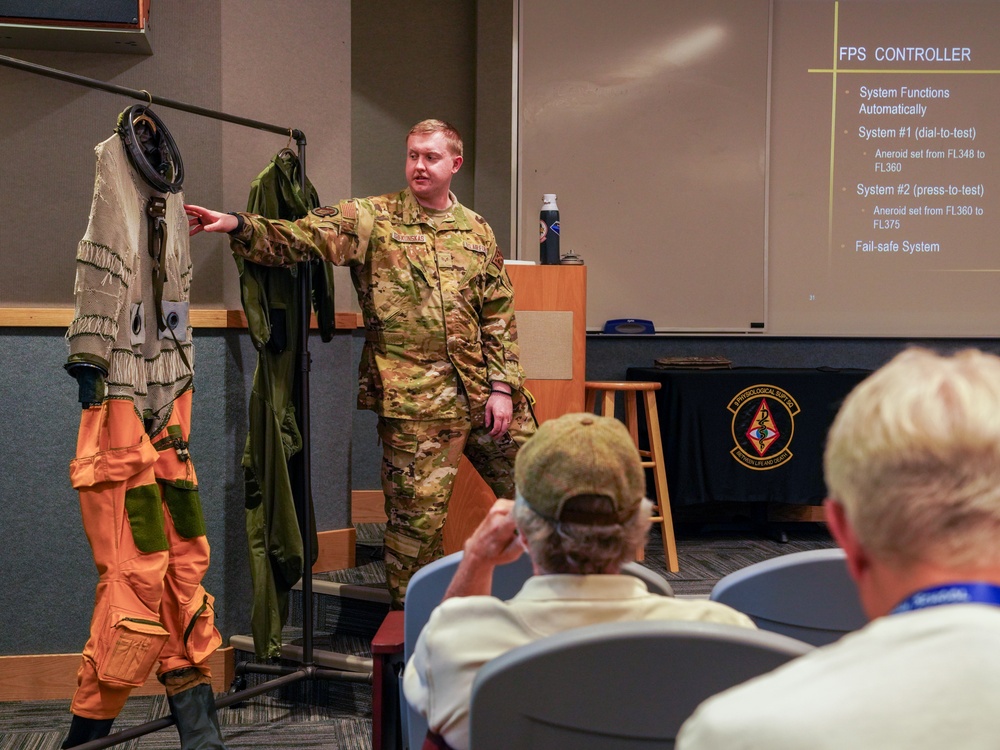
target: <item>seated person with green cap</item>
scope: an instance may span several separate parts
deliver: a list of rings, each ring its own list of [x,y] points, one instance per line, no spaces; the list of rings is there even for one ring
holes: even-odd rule
[[[651,502],[645,498],[645,478],[638,452],[625,426],[615,419],[587,414],[570,414],[544,423],[519,451],[515,465],[516,500],[499,499],[464,546],[464,555],[441,605],[431,614],[404,672],[404,692],[410,704],[428,718],[429,737],[438,747],[459,750],[469,747],[468,712],[473,680],[479,668],[487,661],[511,649],[564,630],[603,622],[649,620],[696,620],[754,627],[747,617],[726,606],[706,600],[682,600],[651,593],[639,579],[619,572],[646,540],[651,521]],[[514,598],[506,602],[490,596],[494,567],[516,560],[524,550],[529,554],[535,572]]]

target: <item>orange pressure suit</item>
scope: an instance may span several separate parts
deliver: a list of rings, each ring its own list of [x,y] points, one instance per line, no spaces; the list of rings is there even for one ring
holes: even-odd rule
[[[180,725],[175,699],[184,691],[211,683],[207,659],[222,641],[214,625],[213,599],[200,585],[210,560],[195,471],[188,450],[192,394],[193,352],[187,306],[192,273],[182,193],[162,194],[135,174],[118,134],[97,145],[97,176],[89,225],[77,252],[76,315],[68,331],[70,355],[67,367],[83,384],[91,374],[90,395],[85,397],[75,459],[71,463],[71,481],[79,493],[83,522],[99,574],[94,611],[71,708],[74,715],[89,720],[113,719],[121,710],[132,688],[143,684],[155,664]]]

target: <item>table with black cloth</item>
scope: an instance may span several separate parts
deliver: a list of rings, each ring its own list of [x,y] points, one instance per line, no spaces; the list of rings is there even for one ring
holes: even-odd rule
[[[708,370],[632,367],[627,369],[627,380],[661,383],[656,399],[671,506],[676,509],[706,503],[729,503],[733,502],[820,505],[826,495],[822,471],[822,456],[827,431],[843,399],[871,371],[856,369],[797,369],[741,368]]]

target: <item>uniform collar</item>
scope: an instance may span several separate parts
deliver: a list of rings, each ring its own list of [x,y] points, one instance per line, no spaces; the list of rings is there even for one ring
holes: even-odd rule
[[[452,228],[462,231],[470,230],[471,226],[464,208],[453,193],[449,192],[451,207],[444,213],[431,213],[422,207],[408,187],[401,194],[401,217],[403,224],[408,225],[426,224],[438,229],[445,228]]]

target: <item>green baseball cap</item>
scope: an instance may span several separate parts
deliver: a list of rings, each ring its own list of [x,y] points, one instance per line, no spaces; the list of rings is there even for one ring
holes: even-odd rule
[[[640,456],[627,429],[618,419],[586,413],[567,414],[542,424],[534,436],[518,451],[515,467],[515,482],[518,491],[528,505],[538,514],[551,520],[594,525],[622,523],[634,513],[645,494],[646,484]],[[573,498],[600,497],[608,499],[607,510],[603,512],[577,510],[573,508]]]

